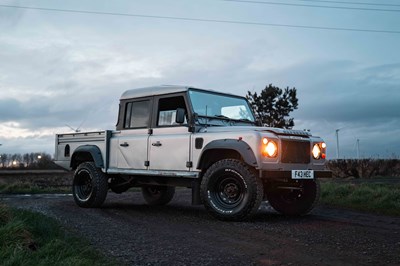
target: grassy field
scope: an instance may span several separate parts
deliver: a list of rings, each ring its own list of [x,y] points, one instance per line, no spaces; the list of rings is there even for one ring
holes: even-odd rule
[[[111,261],[92,249],[87,242],[73,236],[69,233],[62,230],[56,221],[43,215],[27,211],[11,209],[0,202],[0,264],[5,266],[10,265],[80,265],[117,265],[115,262]]]
[[[321,203],[329,206],[352,209],[374,213],[387,215],[400,216],[400,184],[384,184],[362,183],[358,184],[342,183],[337,183],[328,181],[321,183]]]

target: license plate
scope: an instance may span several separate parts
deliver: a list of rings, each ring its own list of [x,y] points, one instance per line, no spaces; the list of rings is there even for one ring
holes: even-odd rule
[[[314,179],[314,171],[312,170],[292,170],[292,179]]]

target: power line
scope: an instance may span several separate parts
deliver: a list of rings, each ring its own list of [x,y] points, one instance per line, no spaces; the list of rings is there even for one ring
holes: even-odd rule
[[[164,16],[150,15],[136,14],[120,13],[108,12],[92,11],[84,10],[64,9],[48,8],[38,7],[24,6],[4,5],[0,5],[0,7],[7,8],[11,8],[32,10],[53,12],[74,13],[82,14],[103,15],[114,16],[135,17],[153,19],[175,20],[178,21],[188,21],[203,22],[212,23],[249,25],[262,26],[279,27],[294,28],[309,29],[320,30],[339,31],[360,32],[377,33],[400,34],[400,31],[390,30],[360,29],[362,28],[346,28],[334,27],[314,26],[300,25],[286,24],[268,23],[258,22],[244,21],[226,20],[210,19],[194,18],[182,17]]]
[[[356,2],[338,1],[319,0],[295,0],[298,1],[307,2],[311,2],[330,3],[340,4],[353,5],[358,5],[377,6],[381,6],[396,7],[400,7],[400,4],[394,4],[380,3],[362,2]]]
[[[372,8],[354,7],[334,6],[318,5],[298,4],[290,3],[272,2],[268,1],[250,0],[220,0],[218,1],[234,2],[245,3],[254,4],[275,5],[285,6],[306,7],[316,8],[337,9],[349,10],[366,11],[371,11],[390,12],[400,12],[400,10],[398,9],[384,9]]]

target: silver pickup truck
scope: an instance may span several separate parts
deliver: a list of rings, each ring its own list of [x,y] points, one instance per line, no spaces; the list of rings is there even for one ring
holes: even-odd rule
[[[311,211],[319,197],[319,185],[317,178],[331,176],[331,172],[325,170],[326,145],[322,139],[304,131],[262,127],[256,126],[255,118],[246,98],[229,94],[183,86],[159,86],[125,91],[121,97],[116,130],[61,134],[56,135],[56,148],[55,157],[56,163],[67,169],[74,170],[73,187],[74,201],[81,207],[100,207],[106,198],[109,189],[116,193],[122,193],[133,187],[140,187],[145,200],[149,205],[163,205],[169,203],[175,194],[175,187],[192,188],[192,204],[203,204],[210,214],[221,220],[244,220],[257,211],[262,200],[268,200],[271,206],[280,213],[288,215],[304,215]]]

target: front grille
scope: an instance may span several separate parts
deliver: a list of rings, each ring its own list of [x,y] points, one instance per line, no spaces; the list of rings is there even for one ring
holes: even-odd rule
[[[310,144],[308,141],[288,140],[283,139],[282,142],[282,155],[281,159],[282,163],[302,163],[306,164],[310,163]]]

